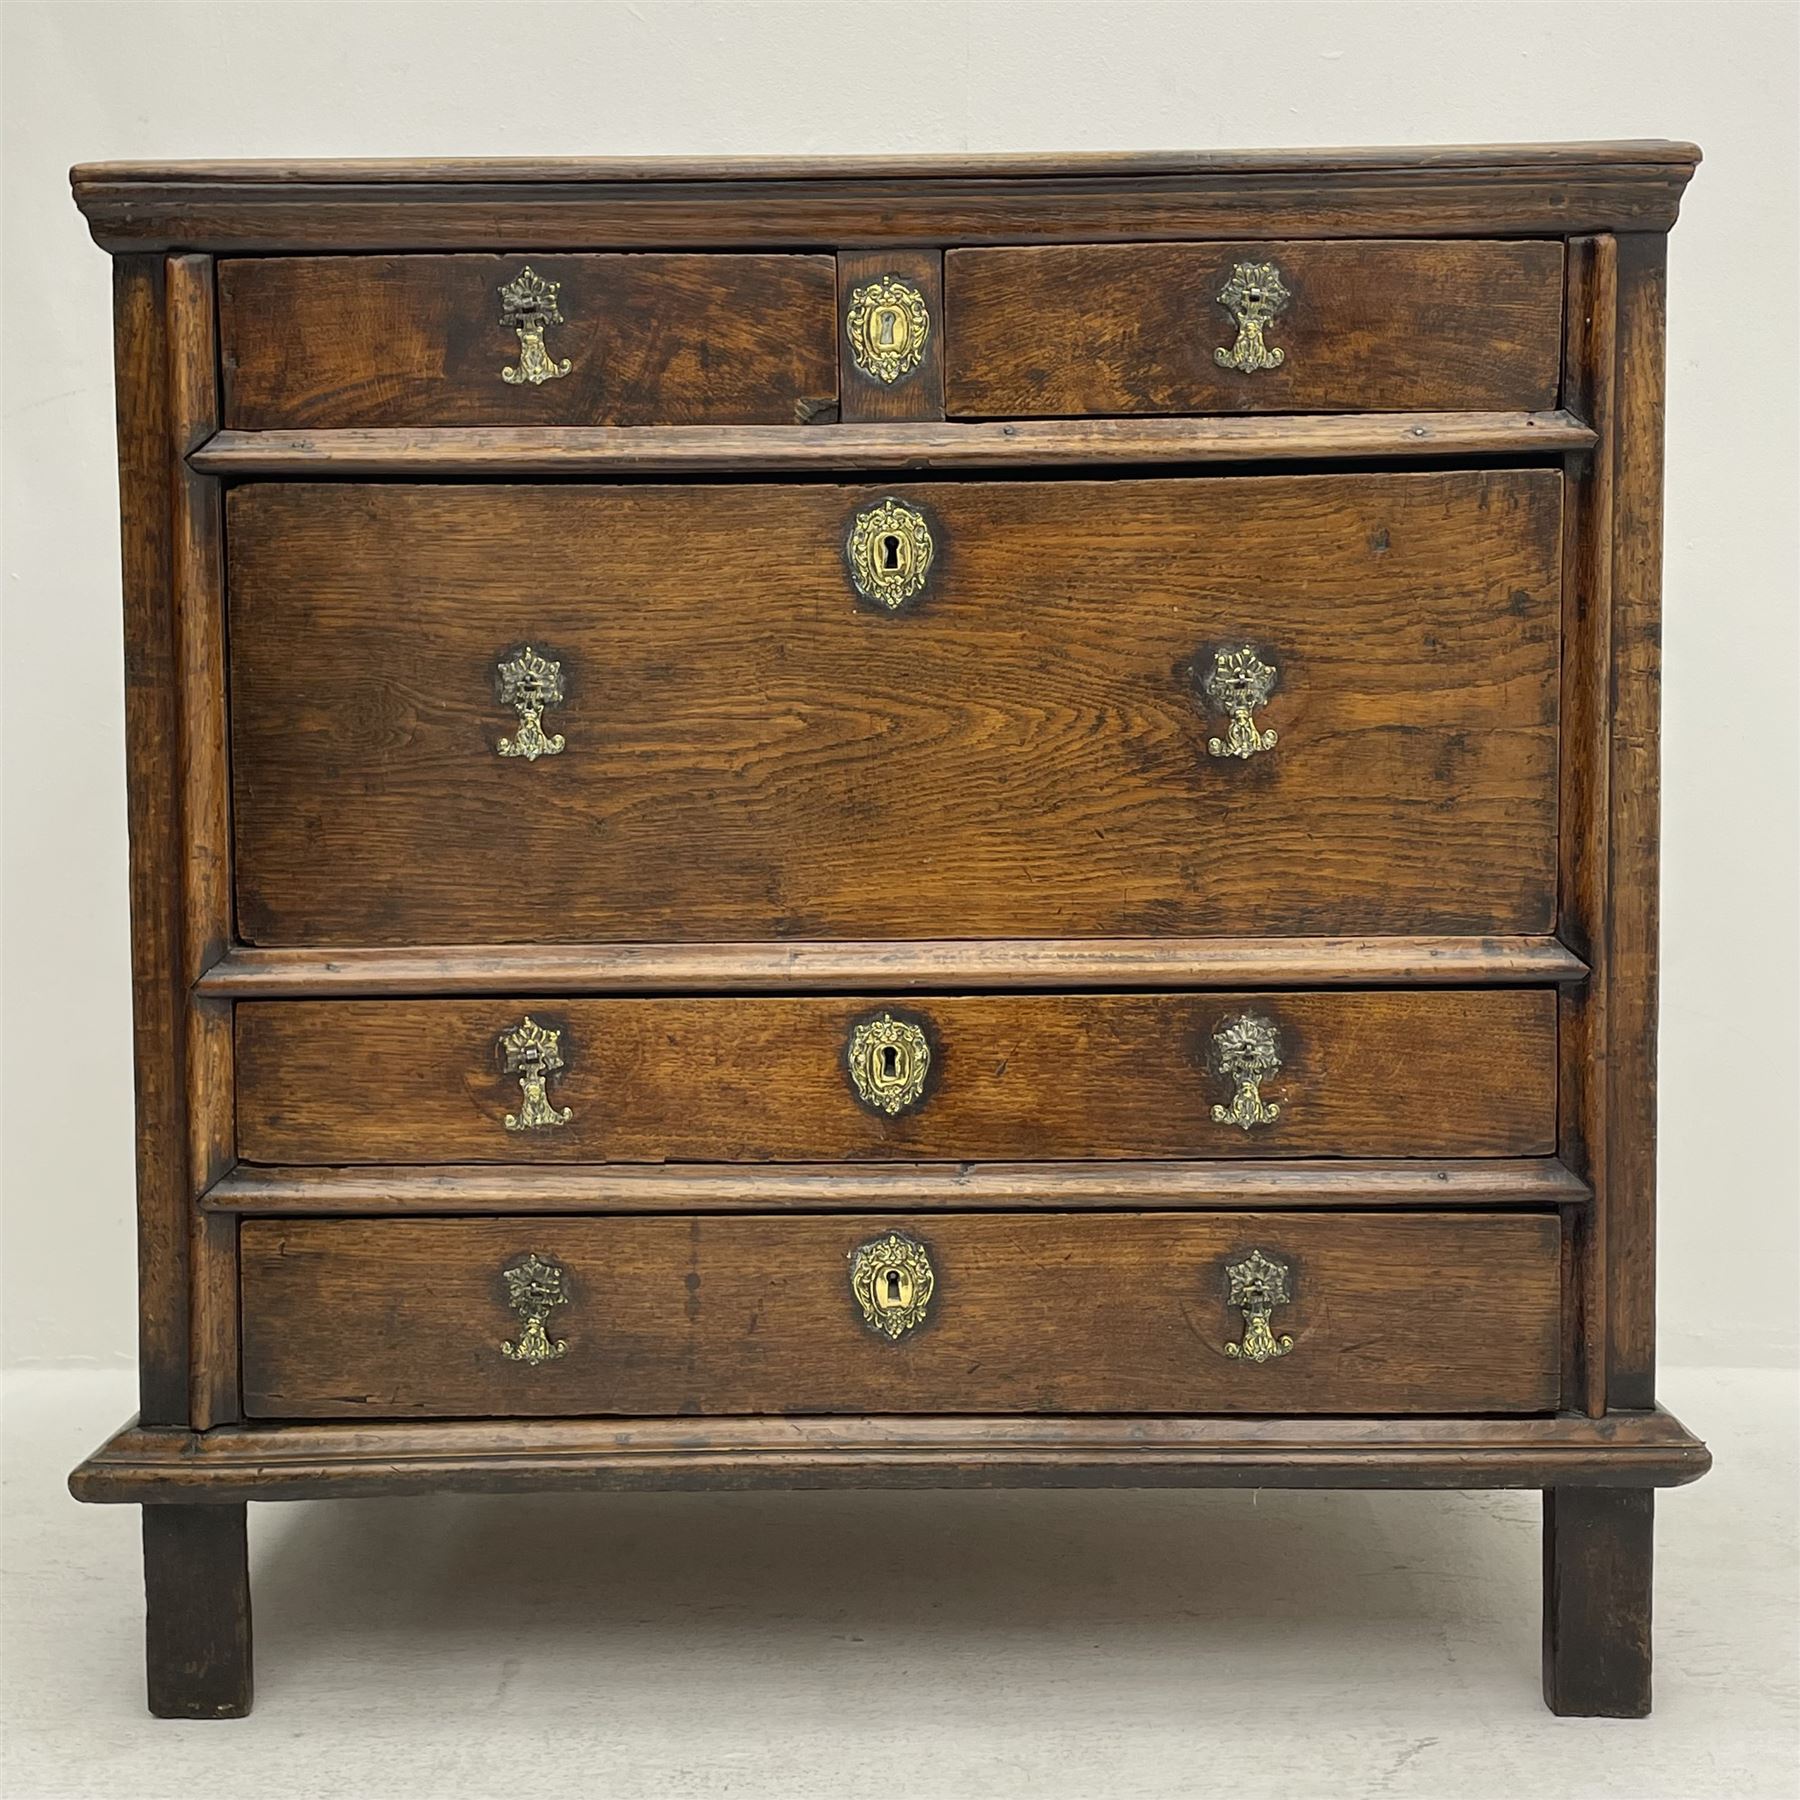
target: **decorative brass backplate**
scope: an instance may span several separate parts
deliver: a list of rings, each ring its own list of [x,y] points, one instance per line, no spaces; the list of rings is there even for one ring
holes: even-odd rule
[[[562,734],[547,735],[542,728],[542,714],[548,708],[562,704],[565,693],[561,662],[545,658],[528,645],[497,665],[497,691],[501,704],[513,706],[522,721],[515,736],[499,738],[497,749],[499,756],[534,761],[540,756],[561,754],[566,744]]]
[[[570,1107],[557,1108],[549,1103],[546,1090],[549,1078],[566,1066],[559,1050],[561,1031],[539,1027],[528,1014],[522,1023],[501,1036],[498,1043],[506,1074],[517,1075],[523,1093],[519,1113],[506,1113],[504,1121],[507,1131],[520,1131],[566,1125],[573,1115]]]
[[[853,289],[844,324],[857,370],[888,386],[920,366],[930,329],[929,313],[921,291],[895,275]]]
[[[1246,1013],[1224,1021],[1214,1032],[1215,1063],[1219,1072],[1232,1083],[1234,1092],[1230,1105],[1213,1104],[1210,1115],[1215,1123],[1231,1123],[1247,1131],[1255,1126],[1271,1123],[1280,1115],[1280,1105],[1263,1101],[1259,1086],[1281,1068],[1277,1031],[1271,1020],[1255,1014]]]
[[[868,1108],[894,1117],[920,1101],[931,1064],[931,1049],[925,1033],[917,1023],[885,1013],[880,1018],[859,1023],[853,1031],[846,1051],[847,1065],[858,1096]]]
[[[556,361],[548,354],[544,339],[547,326],[564,322],[558,303],[560,283],[546,282],[527,265],[518,276],[499,288],[503,320],[514,328],[520,342],[519,365],[503,367],[500,372],[506,383],[538,385],[568,375],[573,364],[569,358]]]
[[[1245,1325],[1242,1342],[1224,1344],[1225,1355],[1259,1363],[1286,1355],[1293,1348],[1294,1338],[1285,1334],[1277,1338],[1271,1330],[1270,1315],[1275,1307],[1290,1303],[1289,1267],[1253,1248],[1244,1259],[1228,1266],[1228,1305],[1242,1309]]]
[[[1286,309],[1290,296],[1274,263],[1238,263],[1216,300],[1233,314],[1239,330],[1232,348],[1215,348],[1216,363],[1246,374],[1277,368],[1285,362],[1285,350],[1265,344],[1264,330]]]
[[[1203,692],[1229,719],[1225,737],[1207,739],[1211,756],[1245,759],[1276,746],[1278,734],[1272,729],[1258,731],[1252,711],[1266,704],[1273,690],[1278,670],[1261,659],[1251,645],[1215,651],[1213,663],[1202,681]]]
[[[897,499],[889,498],[856,514],[846,546],[852,580],[859,593],[895,613],[924,588],[936,548],[925,515]]]
[[[566,1340],[548,1338],[545,1323],[550,1311],[569,1302],[564,1270],[553,1260],[532,1252],[517,1264],[503,1271],[509,1306],[519,1317],[524,1327],[516,1341],[503,1341],[500,1347],[505,1358],[533,1366],[562,1357],[567,1349]]]
[[[850,1284],[868,1328],[894,1341],[923,1322],[935,1285],[935,1274],[924,1246],[906,1234],[891,1232],[884,1237],[863,1244],[850,1254]]]

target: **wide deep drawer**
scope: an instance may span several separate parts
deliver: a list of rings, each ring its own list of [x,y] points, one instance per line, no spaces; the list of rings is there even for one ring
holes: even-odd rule
[[[229,496],[233,768],[240,933],[261,944],[1542,932],[1553,924],[1555,881],[1561,475],[1543,470],[916,485],[907,488],[284,485],[241,487]]]
[[[1555,1214],[1346,1216],[1323,1213],[842,1216],[384,1221],[247,1220],[241,1229],[244,1410],[259,1417],[916,1412],[1370,1413],[1551,1411],[1559,1402],[1559,1225]]]
[[[1555,1147],[1555,995],[1547,989],[1238,994],[1009,995],[911,998],[515,999],[255,1002],[237,1007],[237,1148],[246,1161],[275,1164],[910,1160],[1546,1154]]]
[[[224,260],[218,274],[224,425],[233,428],[693,424],[790,424],[829,414],[837,395],[835,260],[828,256],[713,254],[301,257]]]
[[[1556,405],[1560,381],[1563,248],[1557,242],[1313,242],[1128,244],[959,249],[944,258],[946,407],[952,415],[1035,416],[1213,413],[1543,409]]]

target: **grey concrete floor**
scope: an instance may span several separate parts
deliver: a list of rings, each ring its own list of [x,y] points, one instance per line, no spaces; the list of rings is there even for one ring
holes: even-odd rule
[[[1241,1800],[1324,1797],[1785,1796],[1800,1794],[1800,1569],[1796,1560],[1796,1378],[1776,1371],[1684,1370],[1665,1375],[1664,1399],[1715,1448],[1714,1474],[1659,1501],[1655,1716],[1644,1722],[1554,1720],[1538,1695],[1539,1538],[1536,1494],[1134,1493],[458,1497],[251,1508],[258,1709],[242,1723],[162,1723],[143,1714],[137,1508],[78,1508],[62,1486],[67,1470],[132,1409],[130,1379],[113,1374],[21,1373],[4,1386],[4,1792],[12,1800],[357,1797],[505,1800],[734,1796],[987,1800],[1222,1795]]]

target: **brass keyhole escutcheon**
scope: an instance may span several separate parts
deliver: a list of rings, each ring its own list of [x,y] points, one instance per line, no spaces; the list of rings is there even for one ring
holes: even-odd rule
[[[920,367],[930,330],[930,314],[921,291],[894,275],[853,289],[844,324],[856,369],[865,376],[890,386]]]
[[[924,1245],[902,1232],[892,1232],[863,1244],[850,1254],[850,1284],[867,1327],[893,1342],[923,1322],[935,1287],[935,1274]]]
[[[929,525],[922,512],[893,497],[856,514],[845,549],[853,584],[859,594],[895,613],[924,589],[936,549]]]
[[[913,1021],[885,1013],[878,1018],[861,1022],[853,1030],[846,1051],[846,1061],[858,1098],[870,1109],[893,1117],[920,1103],[933,1056],[925,1031]]]

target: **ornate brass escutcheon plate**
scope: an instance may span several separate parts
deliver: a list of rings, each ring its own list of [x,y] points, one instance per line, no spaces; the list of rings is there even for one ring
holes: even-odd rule
[[[850,1284],[866,1325],[892,1342],[923,1322],[935,1287],[935,1274],[924,1245],[906,1234],[893,1232],[863,1244],[850,1254]]]
[[[1213,1122],[1233,1124],[1247,1131],[1273,1122],[1280,1116],[1280,1105],[1263,1100],[1259,1085],[1277,1073],[1281,1066],[1278,1034],[1272,1021],[1259,1015],[1248,1013],[1223,1021],[1213,1034],[1215,1067],[1234,1089],[1229,1105],[1214,1104],[1210,1110]]]
[[[895,498],[888,498],[857,513],[845,547],[853,585],[860,594],[895,613],[923,590],[936,551],[932,534],[924,514]]]
[[[552,1309],[568,1304],[566,1277],[559,1263],[532,1251],[516,1265],[503,1270],[508,1305],[518,1315],[523,1328],[516,1340],[503,1341],[500,1347],[506,1359],[533,1366],[562,1357],[567,1349],[566,1340],[549,1338],[545,1323]]]
[[[844,325],[856,367],[860,372],[886,385],[892,385],[920,366],[930,329],[929,313],[922,292],[899,277],[891,275],[853,290]]]
[[[1279,368],[1285,360],[1285,350],[1265,343],[1264,331],[1287,307],[1290,295],[1274,262],[1238,263],[1216,298],[1234,316],[1238,327],[1236,340],[1231,347],[1214,349],[1217,365],[1246,374]]]
[[[884,1013],[879,1018],[859,1023],[853,1030],[846,1051],[847,1066],[859,1100],[870,1109],[894,1117],[921,1101],[933,1057],[925,1031],[913,1021]]]
[[[1295,1343],[1290,1335],[1275,1336],[1269,1320],[1274,1307],[1290,1304],[1289,1267],[1254,1248],[1244,1259],[1227,1267],[1228,1305],[1242,1309],[1245,1325],[1242,1341],[1225,1343],[1226,1356],[1260,1363],[1289,1354]]]

